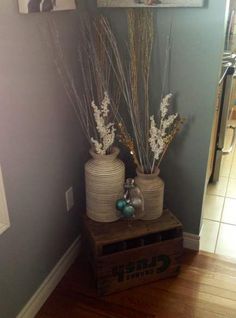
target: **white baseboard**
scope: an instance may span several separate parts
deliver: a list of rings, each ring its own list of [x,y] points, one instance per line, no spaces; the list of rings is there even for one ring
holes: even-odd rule
[[[184,232],[183,234],[184,244],[184,248],[190,249],[192,250],[199,251],[200,247],[200,236],[198,235],[196,235],[189,233]]]
[[[43,282],[39,288],[34,294],[28,302],[17,316],[16,318],[33,318],[38,312],[53,291],[67,271],[72,264],[75,260],[79,253],[80,247],[80,235],[73,243],[62,257],[54,268]]]

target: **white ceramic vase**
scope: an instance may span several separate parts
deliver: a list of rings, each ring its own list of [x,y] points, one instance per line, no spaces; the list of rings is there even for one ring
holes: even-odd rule
[[[162,215],[163,211],[164,191],[164,183],[163,181],[159,176],[160,169],[156,169],[154,173],[150,174],[146,174],[142,173],[137,169],[137,175],[135,178],[135,183],[140,189],[142,193],[144,200],[144,216],[141,218],[144,220],[153,220],[158,218]]]
[[[123,162],[119,159],[117,157],[119,153],[119,148],[113,147],[110,155],[104,155],[96,154],[93,150],[89,150],[92,157],[85,165],[86,200],[86,206],[87,216],[91,219],[98,222],[112,222],[117,220],[120,218],[120,214],[116,209],[116,201],[123,196],[125,177],[125,167]]]

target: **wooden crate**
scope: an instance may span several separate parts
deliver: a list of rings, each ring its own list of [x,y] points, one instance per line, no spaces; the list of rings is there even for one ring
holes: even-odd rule
[[[85,216],[83,222],[83,243],[89,259],[92,265],[97,283],[98,295],[104,295],[123,290],[160,279],[177,275],[180,269],[180,259],[183,249],[182,224],[173,215],[169,210],[165,210],[162,216],[158,220],[152,221],[143,221],[139,220],[133,221],[122,220],[112,223],[98,223],[91,220]]]

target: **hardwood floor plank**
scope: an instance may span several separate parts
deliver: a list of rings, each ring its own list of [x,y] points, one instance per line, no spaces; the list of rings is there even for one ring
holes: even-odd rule
[[[201,281],[203,280],[207,281],[211,284],[214,280],[215,281],[215,285],[219,284],[220,287],[222,283],[233,291],[236,291],[236,276],[233,276],[229,274],[213,271],[208,270],[197,267],[188,267],[187,265],[183,265],[180,273],[180,277],[192,277],[192,280],[199,281],[203,282]]]
[[[112,318],[122,318],[126,317],[141,318],[152,318],[156,317],[152,314],[146,313],[141,309],[137,308],[132,308],[121,303],[111,303],[107,302],[106,297],[102,298],[95,297],[89,297],[80,293],[59,290],[50,298],[53,298],[54,302],[49,300],[41,311],[51,315],[55,313],[55,318],[57,311],[65,311],[70,313],[70,317],[77,317],[76,314],[81,313],[82,309],[85,313],[87,311],[91,317],[96,318],[95,314],[99,314],[101,317]]]
[[[161,290],[165,293],[168,298],[172,296],[172,297],[176,297],[177,300],[181,301],[181,299],[184,299],[183,304],[194,306],[208,311],[216,313],[223,314],[227,313],[228,316],[233,315],[233,317],[236,317],[236,302],[228,299],[206,293],[200,292],[191,288],[188,288],[181,286],[171,289],[165,289],[163,285],[154,287],[154,291],[158,292]],[[148,292],[150,293],[150,289]]]
[[[173,317],[184,318],[186,317],[185,312],[185,307],[176,302],[174,298],[168,297],[168,300],[165,299],[165,294],[161,291],[152,295],[150,290],[146,291],[139,288],[137,290],[136,288],[129,291],[126,291],[115,295],[108,296],[109,302],[117,303],[121,303],[126,306],[129,305],[130,308],[142,308],[146,313],[152,314],[156,317],[164,317],[171,318]]]
[[[48,315],[49,317],[66,318],[64,317],[73,318],[77,317],[84,318],[116,318],[116,316],[114,316],[108,313],[102,314],[99,310],[99,309],[93,306],[87,306],[79,301],[73,297],[67,297],[64,295],[60,295],[58,293],[54,294],[52,298],[41,311],[36,317],[40,317],[41,318],[41,314],[44,315]]]
[[[185,250],[185,252],[182,258],[182,263],[191,267],[195,267],[208,270],[209,268],[210,272],[216,272],[225,274],[229,275],[233,277],[236,277],[236,259],[205,252],[200,252],[198,253],[190,251]]]
[[[175,289],[176,290],[181,287],[191,289],[197,292],[205,293],[210,295],[225,298],[229,300],[236,301],[236,291],[232,291],[229,289],[227,289],[227,286],[222,285],[222,288],[219,284],[214,284],[213,280],[211,285],[211,281],[206,280],[208,281],[203,280],[202,282],[198,281],[191,280],[191,277],[185,277],[183,278],[180,274],[177,281],[166,281],[161,284],[162,287]]]
[[[92,316],[95,318],[101,318],[109,317],[109,315],[103,316],[95,312],[96,313],[91,313],[90,309],[88,308],[83,308],[86,306],[80,306],[79,302],[72,299],[64,296],[65,295],[62,296],[57,292],[51,296],[44,306],[40,312],[40,318],[42,313],[44,315],[48,315],[51,317],[56,317],[61,318],[66,316],[70,317],[74,317],[78,316],[78,313],[82,314],[82,315],[87,317]]]
[[[76,317],[83,318],[236,318],[236,262],[230,262],[225,258],[205,253],[197,254],[193,252],[185,251],[182,261],[182,270],[178,277],[164,280],[141,286],[122,292],[100,298],[96,296],[95,281],[91,273],[90,267],[83,260],[78,259],[68,272],[36,317],[39,318],[72,318]]]
[[[130,307],[135,308],[142,306],[146,311],[150,313],[154,313],[158,317],[161,315],[171,317],[190,317],[190,311],[195,312],[195,308],[200,312],[205,313],[203,317],[208,317],[206,313],[210,313],[213,317],[217,315],[220,317],[226,317],[230,318],[236,317],[235,312],[231,307],[227,307],[227,304],[215,305],[215,303],[208,299],[199,299],[193,295],[188,295],[180,290],[178,294],[171,291],[166,291],[161,289],[163,285],[159,284],[152,284],[152,288],[149,286],[143,286],[143,288],[138,290],[132,290],[132,294],[126,291],[127,294],[120,294],[109,296],[113,298],[113,302],[124,303],[126,306],[126,301],[128,301]],[[192,317],[196,317],[193,314]]]

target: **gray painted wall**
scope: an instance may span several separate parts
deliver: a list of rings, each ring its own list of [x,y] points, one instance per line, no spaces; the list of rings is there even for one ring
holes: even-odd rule
[[[64,192],[72,183],[75,187],[78,209],[83,199],[83,164],[88,154],[81,134],[62,88],[53,64],[53,56],[47,42],[46,15],[36,14],[24,16],[18,15],[17,0],[2,0],[0,7],[0,158],[3,171],[11,221],[11,228],[0,237],[0,312],[2,318],[13,318],[28,300],[79,233],[79,222],[76,208],[69,214],[65,212]],[[222,49],[223,48],[224,0],[210,0],[209,8],[199,9],[163,9],[157,12],[157,46],[155,50],[154,68],[152,92],[154,105],[158,104],[159,96],[158,91],[163,60],[164,45],[171,21],[173,20],[173,47],[170,90],[177,93],[176,107],[188,120],[185,128],[170,150],[161,171],[166,183],[166,199],[168,204],[184,224],[186,232],[198,233],[200,221],[210,134],[213,115],[213,108]],[[77,36],[77,20],[80,15],[75,12],[67,12],[54,14],[72,65],[76,68],[74,52]],[[124,30],[124,9],[110,9],[108,13],[111,17],[114,25],[122,37]],[[94,0],[82,1],[97,13]]]
[[[209,0],[208,5],[203,8],[169,9],[154,9],[156,13],[156,41],[154,51],[152,82],[152,99],[154,111],[159,108],[161,85],[163,77],[163,66],[165,62],[165,52],[167,40],[172,24],[172,48],[168,87],[169,91],[176,94],[174,107],[187,120],[183,129],[171,147],[161,166],[161,174],[166,184],[165,195],[165,200],[168,206],[183,223],[185,232],[199,234],[201,218],[203,195],[204,197],[206,171],[214,109],[214,105],[224,43],[226,0]],[[124,10],[118,9],[107,9],[103,11],[109,16],[119,35],[125,32]]]
[[[184,224],[184,231],[199,234],[203,197],[204,193],[206,170],[208,158],[210,139],[217,85],[221,64],[221,60],[224,43],[225,21],[225,10],[226,2],[221,0],[210,0],[208,7],[201,9],[194,9],[178,10],[158,12],[157,18],[159,41],[159,47],[164,47],[165,38],[171,20],[173,24],[173,40],[171,64],[170,79],[170,91],[176,93],[176,108],[187,120],[186,124],[182,132],[174,143],[169,152],[167,158],[162,167],[163,176],[166,183],[166,200],[169,206]],[[157,67],[163,64],[164,59],[161,54],[160,64],[156,63]]]
[[[53,58],[47,27],[47,14],[18,15],[17,0],[1,0],[0,9],[0,148],[0,161],[2,165],[11,223],[10,229],[0,236],[0,318],[14,318],[75,239],[79,234],[79,212],[83,199],[83,164],[87,155],[87,151],[83,142],[83,138],[54,67]],[[63,44],[73,67],[76,68],[75,59],[75,51],[77,39],[77,24],[78,14],[74,12],[67,12],[54,14],[62,39]],[[77,205],[71,213],[66,212],[64,193],[72,184],[75,188]]]

